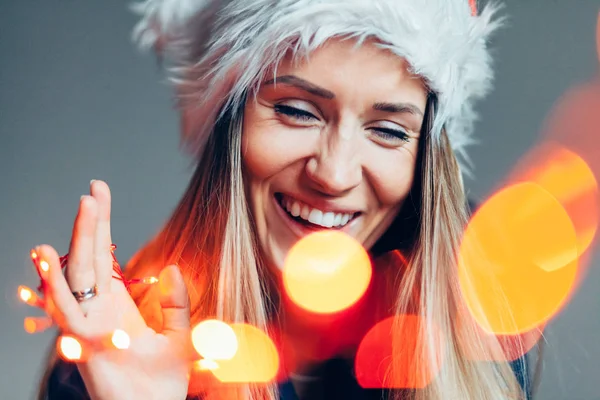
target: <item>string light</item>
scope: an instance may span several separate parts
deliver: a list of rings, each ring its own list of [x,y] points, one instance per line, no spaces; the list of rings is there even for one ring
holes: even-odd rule
[[[127,282],[130,284],[135,284],[139,283],[142,284],[146,284],[151,285],[156,283],[159,281],[158,278],[154,277],[155,276],[151,276],[149,277],[134,279],[132,279]]]
[[[111,244],[110,249],[112,258],[113,274],[112,278],[122,281],[129,293],[131,292],[130,285],[135,284],[142,284],[151,285],[156,283],[160,280],[154,276],[141,278],[127,279],[123,275],[121,267],[115,255],[115,251],[117,247],[115,244]],[[35,250],[30,250],[30,256],[36,267],[37,267],[46,273],[49,269],[49,264],[44,260],[39,261],[39,256]],[[69,254],[67,253],[60,257],[59,260],[62,270],[67,267]],[[40,275],[41,282],[37,289],[38,291],[43,292],[45,283],[43,277]]]
[[[58,340],[57,346],[59,355],[64,359],[68,361],[76,361],[80,360],[82,356],[83,350],[82,346],[78,340],[73,337],[69,336],[61,336]]]
[[[115,251],[117,247],[115,244],[111,244],[110,249],[112,258],[113,272],[113,278],[119,280],[123,282],[128,292],[131,292],[130,285],[135,284],[142,284],[151,285],[157,283],[159,279],[153,276],[141,278],[127,279],[123,275],[121,267],[115,255]],[[68,258],[69,254],[68,253],[63,256],[60,259],[61,268],[65,269],[68,263]]]
[[[219,320],[212,319],[201,322],[192,329],[191,335],[194,348],[204,359],[215,360],[228,360],[234,357],[238,349],[238,340],[234,331],[229,325]]]
[[[111,340],[115,348],[123,350],[128,349],[130,345],[130,337],[125,331],[118,329],[113,332],[113,334]]]
[[[19,286],[18,290],[19,296],[23,302],[28,303],[34,296],[34,294],[31,289],[28,288],[24,286]]]
[[[112,258],[113,272],[113,278],[122,281],[130,293],[130,284],[143,284],[150,285],[158,283],[159,279],[153,276],[133,279],[125,279],[115,255],[116,245],[111,243],[110,249]],[[77,340],[68,336],[62,336],[57,343],[59,349],[59,353],[63,354],[65,359],[72,361],[81,358],[81,346]],[[52,319],[47,317],[26,317],[23,324],[25,331],[32,334],[44,331],[53,325]],[[46,303],[31,289],[25,286],[20,285],[17,291],[20,300],[29,305],[44,308]],[[49,272],[49,265],[47,261],[41,260],[39,255],[35,249],[30,250],[30,256],[40,276],[40,284],[37,289],[40,292],[44,292],[46,283],[40,271]],[[112,344],[119,349],[127,349],[130,345],[130,336],[124,331],[116,329],[111,338]],[[60,265],[62,269],[67,267],[69,254],[67,253],[59,258]]]
[[[36,294],[33,290],[25,286],[19,286],[17,291],[19,296],[20,300],[29,305],[34,306],[39,306],[39,307],[43,306],[43,302]]]
[[[40,263],[40,268],[43,270],[41,271],[47,272],[49,269],[49,264],[44,260],[43,259]]]
[[[208,359],[201,359],[197,361],[196,362],[196,368],[201,371],[212,371],[218,369],[218,365],[214,360]]]

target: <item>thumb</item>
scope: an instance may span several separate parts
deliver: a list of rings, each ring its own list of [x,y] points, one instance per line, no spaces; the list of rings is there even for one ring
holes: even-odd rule
[[[163,318],[163,333],[176,332],[187,333],[190,329],[190,304],[187,289],[182,275],[179,269],[176,265],[170,265],[162,270],[159,277],[159,285],[160,295],[159,299]]]

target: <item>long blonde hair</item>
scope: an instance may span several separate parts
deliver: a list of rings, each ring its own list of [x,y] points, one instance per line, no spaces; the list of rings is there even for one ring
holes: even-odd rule
[[[460,313],[464,312],[458,278],[457,257],[461,239],[468,220],[468,210],[460,170],[446,134],[443,130],[438,143],[433,142],[426,132],[422,133],[419,172],[419,221],[414,244],[410,252],[409,266],[401,277],[396,300],[396,315],[417,314],[423,318],[424,323],[420,325],[417,340],[420,354],[416,354],[414,368],[424,375],[430,372],[430,365],[440,365],[440,357],[444,359],[442,369],[430,385],[414,394],[414,399],[467,399],[486,400],[519,399],[525,396],[510,366],[504,362],[490,363],[474,362],[469,359],[492,360],[503,353],[500,343],[491,336],[484,339],[476,326],[460,318]],[[435,112],[435,97],[428,104],[424,126],[430,126]],[[396,326],[396,332],[402,332],[402,326]],[[443,338],[443,346],[440,350],[440,337]],[[398,400],[402,397],[396,394],[393,398]],[[393,338],[397,342],[403,338]]]

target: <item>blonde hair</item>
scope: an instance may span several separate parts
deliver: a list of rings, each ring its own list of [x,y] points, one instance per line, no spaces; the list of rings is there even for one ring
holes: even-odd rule
[[[211,315],[228,322],[245,322],[266,331],[271,290],[266,287],[268,274],[259,259],[243,185],[241,147],[243,113],[242,109],[226,112],[215,128],[209,139],[189,186],[172,216],[161,232],[131,260],[126,270],[128,276],[145,276],[158,273],[162,267],[174,263],[179,264],[189,289],[192,308],[192,323],[197,323]],[[220,398],[241,398],[264,399],[277,398],[274,385],[244,385],[230,390],[220,388]],[[149,325],[159,330],[161,325],[159,310],[149,291],[139,288],[131,293]]]
[[[435,142],[426,134],[422,134],[421,155],[419,227],[407,269],[400,282],[396,306],[396,316],[414,313],[423,317],[417,340],[419,350],[423,353],[415,355],[415,369],[424,375],[443,358],[443,367],[433,382],[421,391],[415,392],[414,399],[467,399],[488,400],[517,399],[526,397],[508,363],[476,363],[469,359],[492,360],[494,355],[503,354],[499,342],[488,339],[484,341],[476,326],[465,323],[458,324],[462,305],[458,277],[457,254],[468,217],[467,205],[460,170],[446,134],[442,131],[439,142]],[[430,109],[426,114],[430,124],[435,110]],[[443,338],[443,346],[440,354],[440,337]],[[428,105],[435,109],[435,100]],[[402,327],[396,327],[396,332],[402,332]],[[415,292],[418,298],[413,301]],[[393,396],[398,400],[401,396]]]

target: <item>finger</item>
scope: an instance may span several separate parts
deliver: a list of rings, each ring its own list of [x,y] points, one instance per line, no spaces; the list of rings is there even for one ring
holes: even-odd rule
[[[31,249],[30,252],[30,256],[31,260],[36,268],[36,273],[37,271],[39,276],[41,280],[42,278],[42,277],[40,273],[40,267],[41,269],[40,262],[36,249]],[[43,285],[43,281],[42,279],[42,283]],[[41,288],[37,290],[41,290]]]
[[[94,244],[96,231],[98,207],[96,200],[90,196],[81,196],[79,211],[75,220],[66,269],[65,274],[71,292],[80,291],[92,288],[97,284],[94,269]],[[81,303],[81,307],[86,310],[88,302],[95,299],[91,299]]]
[[[94,241],[94,251],[95,257],[94,268],[96,283],[100,292],[103,293],[109,290],[111,282],[113,269],[113,261],[111,251],[111,246],[112,242],[110,228],[111,202],[111,197],[110,190],[107,184],[103,181],[93,180],[90,184],[90,193],[96,201],[98,206],[97,220],[97,224]]]
[[[28,287],[22,285],[18,287],[18,294],[21,300],[25,303],[31,306],[40,308],[44,309],[45,305],[43,300],[31,289]]]
[[[48,317],[26,317],[24,320],[24,330],[28,333],[33,334],[42,332],[53,326],[53,322],[52,318]]]
[[[58,255],[52,247],[47,245],[43,245],[36,248],[36,251],[40,260],[40,265],[45,265],[48,267],[39,269],[39,273],[45,283],[43,286],[47,303],[52,303],[53,308],[52,315],[56,323],[60,324],[63,328],[79,335],[87,335],[85,330],[86,324],[85,317],[82,309],[71,292],[71,290],[62,272]]]
[[[163,334],[174,333],[188,335],[190,328],[190,309],[189,298],[184,280],[177,266],[171,265],[162,270],[159,277],[160,302],[163,319]]]

